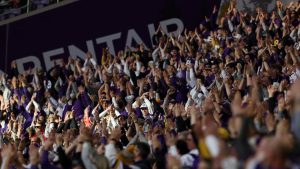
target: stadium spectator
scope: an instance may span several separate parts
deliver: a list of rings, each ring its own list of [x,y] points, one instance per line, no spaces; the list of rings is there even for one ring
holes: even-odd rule
[[[300,168],[300,162],[300,87],[299,42],[300,34],[299,13],[300,3],[294,1],[285,8],[278,0],[277,10],[269,14],[258,8],[255,16],[240,11],[231,3],[226,14],[217,21],[217,10],[215,6],[211,17],[207,18],[193,31],[184,30],[183,34],[167,36],[159,26],[153,38],[154,48],[146,49],[142,43],[133,50],[127,49],[113,56],[105,48],[99,65],[88,51],[85,60],[69,57],[67,61],[62,61],[46,72],[42,70],[29,70],[23,73],[18,72],[15,61],[11,65],[11,70],[0,77],[0,124],[1,168],[39,168],[114,169],[148,169],[152,168],[163,169],[201,169],[214,168],[232,169],[245,168],[249,169],[262,168]]]

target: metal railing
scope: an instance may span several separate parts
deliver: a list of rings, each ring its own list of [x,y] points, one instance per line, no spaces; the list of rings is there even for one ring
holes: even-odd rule
[[[24,4],[24,5],[17,7],[13,7],[12,4],[12,0],[0,0],[0,21],[1,21],[12,18],[16,16],[17,16],[31,12],[35,10],[40,9],[47,6],[51,5],[56,4],[63,1],[64,0],[27,0],[27,2],[22,4]]]

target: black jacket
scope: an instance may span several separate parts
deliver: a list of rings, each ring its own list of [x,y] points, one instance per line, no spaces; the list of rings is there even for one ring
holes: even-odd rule
[[[147,160],[141,160],[136,162],[132,165],[138,167],[141,169],[152,169],[150,162]]]

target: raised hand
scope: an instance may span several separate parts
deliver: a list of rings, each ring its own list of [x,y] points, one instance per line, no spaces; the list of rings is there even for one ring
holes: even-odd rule
[[[152,137],[152,141],[153,147],[154,150],[161,147],[161,145],[158,139],[158,134],[154,134]]]
[[[234,115],[235,113],[235,115],[243,112],[243,110],[241,106],[242,106],[242,98],[240,92],[236,92],[233,100],[231,104],[231,110]]]
[[[2,148],[1,155],[2,159],[5,159],[9,161],[10,160],[11,160],[15,153],[14,154],[14,149],[12,145],[10,144],[6,145],[5,144]]]
[[[273,97],[275,92],[276,92],[276,90],[273,85],[269,85],[267,88],[269,96],[269,97]]]
[[[30,145],[29,148],[29,156],[30,164],[33,165],[37,165],[39,163],[40,159],[39,152],[38,153],[38,148],[36,146],[32,145]]]
[[[167,155],[167,169],[170,169],[181,168],[181,162],[178,158],[171,155]]]
[[[278,1],[276,2],[277,8],[281,10],[283,7],[283,5],[281,1]]]
[[[218,11],[217,6],[215,4],[213,8],[213,13],[219,12]]]
[[[174,112],[176,117],[179,117],[181,115],[181,111],[179,106],[181,105],[177,104],[173,107]]]
[[[63,136],[62,134],[56,134],[56,136],[55,141],[56,145],[63,145],[63,139],[64,141]]]
[[[52,140],[47,140],[44,145],[43,145],[45,150],[50,150],[54,143]]]
[[[212,113],[210,112],[214,111],[215,108],[214,107],[212,99],[209,97],[207,97],[204,102],[203,107],[203,111],[206,113]]]
[[[121,137],[122,133],[121,132],[121,128],[120,127],[116,127],[111,133],[110,138],[115,140],[119,140]]]
[[[276,121],[274,117],[275,116],[270,113],[268,113],[266,119],[265,118],[266,126],[269,132],[272,132],[275,128]]]

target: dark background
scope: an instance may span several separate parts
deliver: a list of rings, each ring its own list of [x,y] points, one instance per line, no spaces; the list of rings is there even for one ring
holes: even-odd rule
[[[96,45],[96,38],[120,32],[122,32],[121,39],[114,42],[116,51],[124,48],[128,30],[132,28],[136,30],[146,44],[150,44],[149,32],[147,25],[154,22],[157,28],[158,22],[170,18],[179,18],[183,21],[186,28],[193,29],[203,20],[204,16],[210,16],[214,5],[219,5],[220,0],[150,0],[148,1],[134,0],[127,1],[117,0],[102,1],[98,0],[80,0],[80,1],[42,13],[0,27],[0,55],[1,59],[0,66],[0,70],[8,70],[11,61],[15,59],[30,56],[36,56],[40,58],[42,65],[43,63],[42,52],[61,47],[65,47],[65,52],[68,52],[66,46],[73,44],[86,51],[86,40],[93,40],[95,47],[97,57],[101,56],[101,45]],[[64,57],[68,57],[68,54],[64,53]]]

